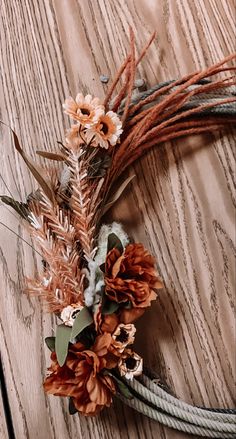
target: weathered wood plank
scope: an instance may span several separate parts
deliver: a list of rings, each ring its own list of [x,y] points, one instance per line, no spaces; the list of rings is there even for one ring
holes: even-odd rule
[[[234,271],[234,220],[235,194],[233,137],[229,134],[222,136],[193,138],[158,147],[133,168],[138,176],[114,210],[113,218],[123,221],[132,236],[147,245],[157,257],[166,287],[153,307],[138,323],[138,338],[136,350],[143,355],[147,364],[159,372],[178,396],[197,405],[228,406],[233,405],[234,345],[235,330],[233,312],[236,304],[233,297]],[[235,0],[200,0],[196,2],[189,0],[96,0],[12,1],[2,0],[0,11],[0,60],[1,78],[0,103],[1,119],[16,130],[26,151],[33,155],[36,148],[49,150],[62,138],[68,122],[62,111],[61,105],[66,96],[88,91],[102,97],[108,87],[99,81],[100,74],[114,75],[125,54],[129,24],[134,27],[138,49],[142,46],[153,31],[157,29],[158,37],[139,69],[139,74],[151,84],[164,79],[173,78],[209,65],[235,50]],[[78,437],[101,439],[117,438],[132,439],[141,438],[180,439],[188,436],[162,427],[116,402],[113,408],[92,419],[68,415],[67,402],[44,394],[41,385],[49,360],[43,344],[44,337],[52,333],[53,323],[50,317],[43,315],[38,302],[23,295],[24,274],[33,274],[37,270],[36,257],[32,249],[1,226],[0,253],[1,273],[0,343],[9,397],[17,439],[66,439]],[[11,192],[19,199],[23,199],[35,185],[22,160],[15,153],[9,131],[1,126],[1,173]],[[2,222],[29,241],[21,223],[5,208],[1,206],[0,213]],[[1,193],[8,193],[1,181]]]
[[[3,439],[7,439],[8,437],[7,425],[4,410],[3,401],[1,395],[0,396],[0,438]]]

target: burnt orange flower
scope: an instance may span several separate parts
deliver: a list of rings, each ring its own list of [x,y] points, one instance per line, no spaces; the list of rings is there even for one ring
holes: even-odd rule
[[[127,324],[131,323],[135,321],[143,315],[145,311],[145,308],[136,308],[126,309],[124,308],[120,310],[119,317],[121,323]]]
[[[106,315],[102,315],[101,310],[101,305],[99,305],[96,312],[94,314],[94,322],[97,333],[102,333],[106,332],[109,333],[113,333],[118,325],[119,323],[119,319],[117,315],[113,313],[114,314]]]
[[[117,248],[113,248],[107,255],[105,267],[105,283],[106,289],[105,291],[110,300],[120,303],[130,302],[134,308],[144,308],[150,305],[151,301],[156,298],[156,294],[155,289],[162,288],[162,283],[154,266],[155,260],[141,244],[129,244],[122,253]]]
[[[106,406],[110,406],[112,402],[112,396],[115,392],[115,385],[113,379],[109,376],[102,373],[104,368],[109,369],[114,367],[114,358],[110,359],[110,354],[108,350],[112,339],[110,334],[106,333],[97,337],[94,346],[89,350],[85,350],[83,344],[79,342],[70,346],[66,361],[64,365],[60,367],[57,361],[55,351],[51,356],[52,363],[49,369],[49,376],[45,379],[44,388],[46,392],[54,395],[61,396],[72,397],[74,405],[77,410],[85,415],[95,415]],[[120,360],[117,357],[117,362]]]

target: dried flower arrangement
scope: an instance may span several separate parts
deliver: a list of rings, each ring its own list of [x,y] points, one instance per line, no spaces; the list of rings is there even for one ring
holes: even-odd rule
[[[15,133],[13,132],[15,146],[41,187],[29,196],[25,203],[1,196],[2,201],[14,208],[24,220],[43,260],[43,268],[37,279],[27,279],[27,292],[38,296],[46,305],[49,312],[55,313],[58,319],[55,337],[46,337],[46,343],[51,352],[51,365],[44,383],[44,390],[50,394],[69,397],[69,413],[79,412],[85,415],[94,415],[104,408],[110,406],[115,394],[138,410],[159,421],[183,431],[209,436],[208,423],[219,423],[210,437],[232,437],[232,412],[218,414],[201,409],[196,409],[200,422],[171,412],[170,406],[177,404],[160,394],[163,390],[143,373],[143,359],[132,349],[136,331],[134,321],[141,316],[156,298],[157,291],[162,288],[162,281],[155,266],[155,260],[141,243],[132,243],[120,224],[103,225],[105,213],[120,196],[131,178],[124,181],[111,199],[111,190],[116,180],[128,166],[153,146],[165,141],[187,135],[220,129],[236,121],[234,102],[236,98],[231,89],[236,83],[233,75],[219,80],[211,80],[213,75],[223,72],[233,72],[236,67],[224,67],[226,63],[236,58],[234,54],[206,70],[190,74],[181,79],[160,84],[146,91],[134,93],[135,71],[153,40],[154,34],[140,55],[136,58],[133,33],[130,29],[130,52],[117,74],[104,102],[88,94],[84,97],[80,92],[75,99],[68,97],[63,106],[65,112],[73,122],[66,135],[65,141],[56,152],[37,151],[40,156],[60,163],[57,175],[47,172],[36,165],[24,152]],[[118,95],[112,99],[116,86],[124,73],[125,78]],[[185,406],[178,409],[182,412],[190,413]],[[168,404],[162,407],[158,398]]]

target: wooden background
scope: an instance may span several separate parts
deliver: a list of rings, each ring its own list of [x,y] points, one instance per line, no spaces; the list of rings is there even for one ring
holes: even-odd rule
[[[134,169],[137,177],[113,211],[112,217],[123,222],[136,241],[141,241],[156,255],[166,287],[160,294],[158,300],[139,322],[136,351],[143,355],[148,366],[154,368],[180,398],[200,406],[233,406],[235,361],[234,350],[235,332],[233,315],[235,304],[233,287],[234,277],[235,238],[234,145],[232,132],[226,135],[200,136],[166,144],[151,151]],[[139,50],[155,29],[158,37],[140,67],[139,76],[152,85],[158,81],[175,78],[218,61],[235,49],[236,4],[233,0],[0,0],[0,119],[15,129],[26,151],[33,155],[36,149],[54,149],[57,140],[61,140],[69,119],[62,112],[62,104],[66,96],[74,96],[78,91],[87,92],[103,97],[107,87],[100,82],[99,75],[104,74],[112,77],[125,56],[129,24],[133,26]],[[0,225],[0,337],[2,361],[16,439],[75,439],[119,439],[183,439],[188,436],[165,428],[136,413],[116,401],[113,407],[96,418],[89,419],[68,415],[67,401],[45,395],[41,386],[50,359],[43,342],[44,337],[52,334],[53,322],[49,316],[42,314],[38,301],[23,294],[24,276],[37,270],[35,253],[22,240]],[[14,150],[11,136],[7,127],[0,126],[1,174],[10,191],[20,201],[36,186],[24,164]],[[22,224],[2,205],[0,209],[1,222],[29,241]],[[7,438],[5,419],[2,415],[0,426],[1,439]],[[1,180],[1,195],[8,192]]]

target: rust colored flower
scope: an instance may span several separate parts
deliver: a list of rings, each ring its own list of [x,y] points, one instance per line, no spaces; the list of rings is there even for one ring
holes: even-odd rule
[[[145,308],[137,308],[125,309],[125,308],[120,311],[119,316],[120,322],[127,324],[131,323],[135,321],[143,315],[145,311]]]
[[[85,415],[96,415],[102,409],[111,405],[112,401],[112,396],[115,392],[115,385],[113,379],[109,376],[103,374],[103,368],[109,369],[114,367],[114,359],[110,360],[110,354],[108,350],[111,342],[111,336],[109,333],[97,336],[94,346],[89,350],[85,350],[83,343],[77,343],[70,346],[66,362],[61,368],[57,361],[55,351],[51,356],[52,363],[49,369],[50,375],[45,379],[44,388],[46,392],[58,396],[72,397],[75,408],[81,413]],[[117,357],[117,364],[119,360]]]
[[[97,333],[102,333],[106,332],[109,333],[113,333],[118,325],[119,323],[119,319],[117,315],[113,313],[114,314],[106,315],[102,315],[101,310],[101,305],[99,305],[96,312],[94,314],[94,322]]]
[[[155,260],[143,246],[142,244],[129,244],[122,253],[117,248],[113,248],[107,255],[105,267],[105,283],[106,289],[105,291],[110,300],[120,303],[131,302],[133,308],[144,308],[150,305],[151,301],[155,299],[156,297],[155,289],[162,288],[162,283],[154,266]],[[131,310],[126,311],[132,311],[132,307]]]

